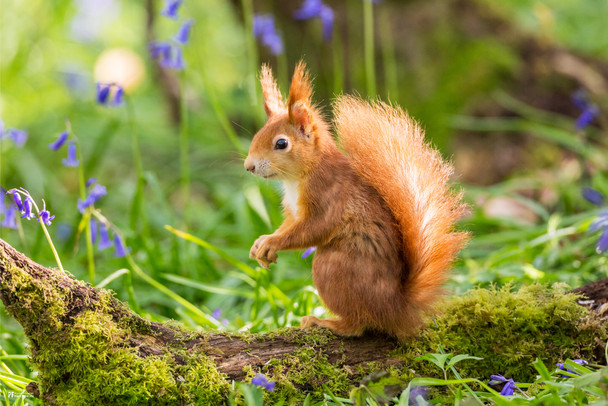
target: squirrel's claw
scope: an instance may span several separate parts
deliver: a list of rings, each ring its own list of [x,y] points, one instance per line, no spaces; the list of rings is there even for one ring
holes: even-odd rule
[[[275,248],[271,246],[268,242],[268,235],[262,235],[255,241],[250,251],[250,258],[257,260],[261,267],[269,270],[270,263],[276,263],[278,256]]]

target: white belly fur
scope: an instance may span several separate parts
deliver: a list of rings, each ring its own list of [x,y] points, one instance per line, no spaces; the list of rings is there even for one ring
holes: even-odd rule
[[[298,187],[299,181],[283,181],[283,189],[284,193],[283,206],[290,211],[293,217],[297,219],[297,214],[298,208],[297,204],[298,200]]]

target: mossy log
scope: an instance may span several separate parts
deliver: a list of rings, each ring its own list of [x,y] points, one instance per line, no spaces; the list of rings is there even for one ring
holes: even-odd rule
[[[576,296],[566,292],[563,286],[548,287],[535,285],[511,292],[509,288],[491,290],[477,289],[463,297],[452,298],[443,305],[441,311],[420,335],[403,344],[389,338],[371,335],[359,338],[340,338],[323,329],[301,330],[293,327],[262,334],[199,333],[186,330],[175,323],[156,323],[141,318],[106,290],[94,288],[59,270],[38,265],[0,239],[0,297],[8,313],[22,325],[30,342],[31,364],[39,371],[38,382],[27,389],[46,404],[70,405],[101,404],[221,404],[226,402],[232,381],[248,381],[259,371],[277,383],[276,390],[265,394],[268,401],[300,402],[309,392],[317,399],[327,390],[344,397],[365,376],[374,371],[383,370],[405,381],[415,376],[440,376],[431,364],[414,360],[418,355],[437,351],[440,344],[447,352],[464,353],[485,358],[480,361],[462,361],[459,371],[462,375],[485,379],[497,372],[524,381],[535,374],[530,362],[537,358],[552,363],[568,358],[600,359],[607,336],[606,329],[596,314],[576,304]]]

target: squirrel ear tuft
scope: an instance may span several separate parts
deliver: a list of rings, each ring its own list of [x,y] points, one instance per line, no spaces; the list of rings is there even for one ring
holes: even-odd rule
[[[310,129],[312,125],[312,109],[311,105],[312,91],[312,85],[304,62],[300,61],[296,66],[292,80],[289,93],[288,101],[289,119],[292,124],[296,125],[307,133]]]
[[[269,66],[263,63],[261,71],[260,78],[264,99],[264,108],[267,115],[269,117],[276,114],[285,113],[286,107],[278,87],[273,77],[272,72]]]

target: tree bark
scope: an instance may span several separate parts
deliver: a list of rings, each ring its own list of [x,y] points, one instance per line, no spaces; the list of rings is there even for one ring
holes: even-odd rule
[[[0,238],[0,297],[8,313],[20,323],[30,341],[31,363],[39,372],[37,384],[30,385],[27,390],[46,404],[139,404],[154,399],[160,404],[215,404],[226,400],[232,381],[247,381],[258,372],[263,372],[280,384],[273,400],[301,401],[309,393],[322,394],[328,388],[336,394],[347,396],[350,389],[373,371],[384,370],[405,380],[418,374],[431,375],[438,372],[415,361],[415,357],[442,348],[457,353],[479,354],[484,351],[492,353],[486,360],[459,371],[466,375],[480,377],[498,372],[496,365],[512,370],[514,376],[532,376],[528,365],[519,366],[507,349],[509,341],[515,341],[518,358],[524,361],[538,356],[554,359],[583,357],[590,359],[603,351],[602,342],[606,337],[606,329],[572,301],[563,301],[564,293],[553,290],[536,289],[537,303],[531,303],[530,295],[508,300],[519,310],[529,305],[532,312],[547,304],[547,315],[536,319],[523,315],[505,321],[503,315],[493,321],[485,315],[504,306],[498,298],[511,293],[479,290],[479,297],[459,298],[418,337],[404,344],[387,337],[371,335],[355,338],[338,337],[324,329],[301,330],[297,328],[286,328],[264,334],[201,333],[189,331],[172,323],[151,322],[142,318],[112,296],[112,292],[94,288],[57,269],[41,266],[17,251]],[[568,348],[559,348],[548,341],[554,339],[563,341],[559,334],[575,335]],[[501,334],[500,344],[490,341],[484,345],[485,336]],[[539,328],[546,337],[529,327],[541,322],[548,323]],[[505,328],[517,335],[511,340],[508,333],[501,333]],[[554,352],[538,355],[539,348]],[[531,345],[529,350],[518,341]],[[462,343],[453,337],[462,337]]]

